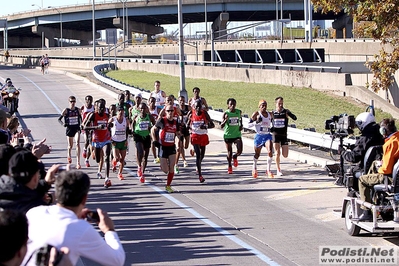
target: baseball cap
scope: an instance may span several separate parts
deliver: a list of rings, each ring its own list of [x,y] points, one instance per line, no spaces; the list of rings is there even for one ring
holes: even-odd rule
[[[11,115],[3,110],[4,109],[0,109],[0,125],[3,124],[4,121],[6,121],[6,119],[11,117]]]
[[[263,100],[263,99],[259,101],[258,106],[259,107],[264,104],[266,104],[267,106],[267,104],[266,100]]]
[[[142,94],[141,93],[137,93],[139,94],[135,95],[135,97],[142,98]]]
[[[24,150],[16,153],[10,158],[9,163],[9,174],[13,177],[17,179],[19,178],[24,179],[26,180],[26,178],[33,176],[39,169],[39,163],[37,157],[34,156],[30,151]],[[31,180],[27,180],[27,181],[28,182]]]

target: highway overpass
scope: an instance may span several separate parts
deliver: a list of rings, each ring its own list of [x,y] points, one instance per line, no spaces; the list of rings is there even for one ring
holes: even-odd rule
[[[14,14],[7,16],[8,32],[8,47],[40,47],[44,44],[48,47],[56,46],[55,38],[72,39],[81,40],[81,44],[88,44],[93,38],[92,30],[93,8],[91,4],[44,9]],[[154,35],[162,33],[163,29],[161,25],[178,24],[178,14],[177,0],[148,1],[129,1],[125,3],[117,2],[96,4],[94,8],[95,12],[95,30],[101,30],[112,28],[123,28],[123,9],[127,15],[128,26],[128,37],[133,32]],[[187,0],[182,7],[184,23],[205,22],[213,22],[212,28],[214,32],[225,29],[227,21],[271,21],[276,19],[276,0],[226,0],[222,2],[218,0],[207,0],[205,17],[205,0]],[[304,20],[304,0],[283,0],[283,18],[290,18],[294,20]],[[345,14],[322,14],[313,12],[313,20],[334,19]],[[146,39],[150,41],[151,37]]]

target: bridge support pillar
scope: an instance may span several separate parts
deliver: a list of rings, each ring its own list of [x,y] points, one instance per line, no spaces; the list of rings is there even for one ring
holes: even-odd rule
[[[147,42],[155,42],[155,38],[152,38],[153,35],[156,35],[164,32],[164,28],[159,26],[154,25],[140,22],[132,21],[129,20],[128,23],[127,27],[128,31],[127,34],[130,40],[132,33],[136,33],[145,34],[147,35]],[[120,18],[114,18],[113,20],[113,24],[117,27],[122,29],[123,27],[123,23],[122,18],[118,17]]]
[[[46,43],[47,43],[47,39],[49,45],[46,44],[46,46],[49,47],[57,46],[56,45],[57,42],[53,39],[56,38],[60,38],[61,34],[60,29],[56,28],[52,28],[38,25],[40,26],[33,26],[32,28],[32,32],[38,35],[42,36],[43,32],[46,39]],[[63,29],[62,36],[63,34],[63,39],[67,39],[80,40],[84,42],[82,43],[87,43],[92,40],[93,37],[92,32],[66,29]],[[96,32],[96,38],[100,38],[100,33]]]
[[[212,31],[214,35],[214,39],[217,40],[227,40],[227,32],[226,27],[227,29],[227,23],[229,20],[229,13],[222,12],[224,13],[220,13],[220,14],[216,20],[212,23]]]
[[[336,38],[353,38],[353,18],[350,16],[345,14],[336,20],[332,23],[332,27],[336,30]]]

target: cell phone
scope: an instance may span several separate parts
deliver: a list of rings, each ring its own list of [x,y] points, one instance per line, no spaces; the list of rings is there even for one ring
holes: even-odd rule
[[[65,165],[63,165],[58,168],[58,173],[62,172],[67,170],[67,166]]]
[[[19,138],[18,141],[18,145],[22,147],[24,144],[24,139],[23,138]]]
[[[36,264],[34,265],[41,266],[49,266],[50,252],[53,247],[52,245],[46,245],[37,250],[36,253]],[[56,253],[55,260],[53,264],[53,265],[57,265],[61,260],[64,254],[57,249],[56,248]]]
[[[92,222],[96,222],[97,224],[100,220],[99,215],[97,211],[89,211],[86,215],[86,217],[87,221]]]

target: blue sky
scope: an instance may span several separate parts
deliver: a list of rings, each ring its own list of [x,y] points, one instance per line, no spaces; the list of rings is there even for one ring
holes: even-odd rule
[[[0,11],[0,17],[4,17],[8,14],[16,13],[25,11],[36,10],[42,7],[46,8],[49,6],[63,6],[81,4],[92,4],[91,0],[61,0],[63,1],[57,0],[18,0],[14,1],[6,0],[2,0]],[[95,3],[113,2],[117,2],[119,0],[95,0]]]

